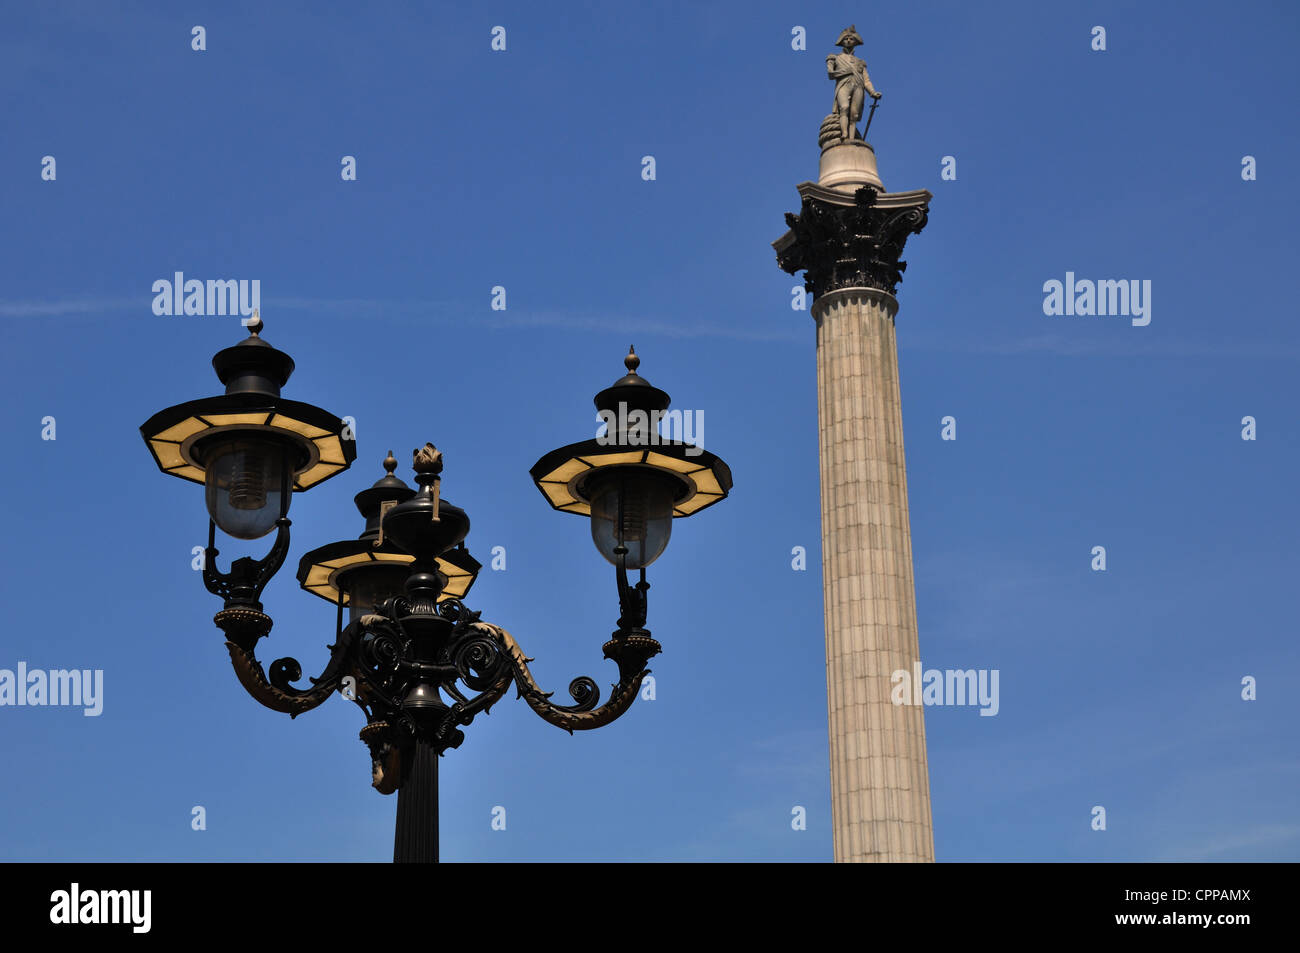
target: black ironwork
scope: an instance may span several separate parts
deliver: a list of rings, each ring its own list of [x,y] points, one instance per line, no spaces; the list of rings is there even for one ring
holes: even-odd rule
[[[203,574],[204,586],[225,603],[213,622],[224,632],[233,670],[248,694],[266,708],[296,717],[340,693],[358,705],[367,720],[359,734],[371,758],[372,785],[383,794],[399,793],[393,859],[400,862],[437,861],[437,759],[464,742],[464,728],[503,697],[510,687],[543,719],[571,733],[606,726],[630,709],[660,645],[646,628],[648,584],[643,567],[636,585],[628,584],[624,546],[616,572],[620,611],[616,630],[603,647],[604,656],[618,665],[618,679],[603,705],[596,681],[587,675],[573,679],[567,688],[573,704],[557,704],[532,676],[525,653],[506,629],[481,620],[479,612],[443,592],[450,572],[475,574],[480,566],[464,548],[470,518],[440,494],[442,455],[431,443],[414,453],[415,492],[391,475],[397,461],[385,462],[388,476],[356,498],[368,527],[361,540],[339,545],[349,559],[363,552],[410,557],[403,587],[341,626],[346,584],[312,583],[338,602],[339,620],[325,669],[302,685],[303,668],[295,658],[279,658],[265,669],[255,650],[274,625],[260,603],[262,591],[286,559],[291,532],[287,512],[295,478],[287,465],[275,540],[266,557],[236,559],[224,574],[218,568],[214,525],[210,522]],[[214,361],[224,381],[248,381],[275,397],[292,368],[292,360],[256,339],[222,351]],[[667,395],[641,382],[630,362],[628,376],[600,396],[667,406]],[[696,509],[726,494],[732,481],[724,462],[706,453],[698,467],[718,476],[712,490],[700,491]],[[171,458],[173,420],[156,418],[142,430],[154,453]],[[312,567],[333,553],[323,548],[306,556],[299,575],[305,586]],[[670,459],[682,458],[686,446],[676,443],[658,448]],[[304,416],[325,412],[296,403]],[[702,477],[682,483],[694,494]]]
[[[928,221],[928,203],[877,206],[877,189],[867,186],[856,190],[852,204],[843,204],[805,194],[799,214],[787,213],[784,217],[791,232],[778,243],[777,255],[779,267],[791,274],[806,269],[805,288],[815,296],[850,287],[872,288],[893,294],[906,268],[906,262],[900,259],[907,237],[922,231]]]
[[[228,608],[236,606],[248,606],[261,610],[260,596],[265,587],[283,563],[289,548],[291,520],[282,515],[276,522],[277,534],[271,549],[260,561],[246,556],[234,560],[228,573],[221,573],[217,567],[218,550],[215,545],[215,524],[209,519],[208,544],[204,551],[202,578],[208,591],[222,598]]]
[[[256,599],[287,553],[289,519],[282,518],[273,551],[262,560],[238,559],[226,575],[215,572],[216,547],[210,547],[204,582],[227,602],[214,621],[227,633],[227,648],[238,680],[255,700],[269,709],[295,716],[321,705],[337,691],[356,703],[367,717],[359,736],[370,752],[373,787],[384,794],[399,792],[399,828],[395,843],[395,861],[436,860],[436,822],[427,822],[436,812],[436,769],[427,762],[464,742],[463,728],[490,709],[514,683],[519,696],[543,719],[572,733],[608,725],[631,708],[648,673],[647,662],[662,649],[645,628],[647,583],[643,569],[639,583],[632,587],[622,566],[617,571],[621,613],[615,633],[604,647],[604,656],[616,662],[620,675],[604,705],[595,680],[585,675],[572,680],[568,688],[573,704],[560,705],[537,683],[527,664],[532,661],[505,628],[481,621],[480,614],[455,599],[438,600],[444,578],[436,571],[436,558],[462,542],[470,524],[463,511],[434,493],[441,469],[440,454],[436,462],[416,460],[418,492],[388,512],[383,523],[386,540],[414,556],[403,593],[388,599],[344,628],[332,647],[327,667],[306,686],[296,686],[303,668],[295,658],[277,658],[266,671],[256,655],[256,642],[270,631],[272,622]]]
[[[412,767],[399,793],[394,839],[394,863],[437,863],[439,858],[438,801],[437,790],[439,757],[432,747],[423,743],[416,743]]]

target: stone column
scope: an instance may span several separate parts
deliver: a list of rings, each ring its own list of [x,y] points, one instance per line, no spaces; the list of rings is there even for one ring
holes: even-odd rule
[[[910,674],[919,655],[894,319],[899,305],[893,295],[873,288],[846,288],[818,297],[811,310],[816,321],[823,576],[835,861],[933,861],[933,842],[922,706],[895,706],[891,701],[891,673],[901,670]]]
[[[929,191],[887,193],[877,173],[874,150],[862,141],[840,142],[834,136],[823,143],[819,181],[800,184],[801,211],[785,217],[790,230],[774,243],[780,266],[791,274],[803,270],[816,324],[823,575],[834,848],[835,861],[934,861],[934,852],[922,706],[893,704],[891,675],[898,670],[911,674],[919,655],[895,330],[898,303],[894,293],[907,264],[899,259],[908,235],[920,232],[928,219]]]

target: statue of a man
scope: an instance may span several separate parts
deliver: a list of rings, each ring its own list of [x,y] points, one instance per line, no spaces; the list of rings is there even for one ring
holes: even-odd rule
[[[833,116],[838,119],[841,141],[848,141],[853,138],[861,138],[856,127],[863,114],[864,94],[878,101],[883,95],[873,87],[865,63],[854,54],[854,47],[864,44],[862,39],[853,25],[841,33],[836,43],[844,52],[830,55],[826,59],[829,78],[836,82]]]

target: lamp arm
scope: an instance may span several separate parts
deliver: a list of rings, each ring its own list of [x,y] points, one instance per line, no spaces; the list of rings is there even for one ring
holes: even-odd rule
[[[354,623],[345,629],[335,644],[329,647],[330,659],[321,675],[310,679],[311,688],[297,688],[290,684],[303,676],[300,663],[294,658],[280,658],[271,664],[269,677],[255,654],[255,638],[246,645],[232,638],[225,642],[237,679],[252,698],[271,710],[286,713],[295,718],[301,713],[318,707],[340,688],[344,676],[352,670],[352,648],[359,627]],[[271,619],[258,612],[265,621],[265,634],[270,628]]]
[[[214,622],[226,635],[226,644],[236,676],[249,695],[267,708],[296,716],[323,703],[340,684],[355,634],[351,625],[330,649],[331,658],[322,675],[312,680],[313,686],[308,689],[296,689],[291,683],[301,677],[301,666],[294,658],[281,658],[272,663],[269,678],[255,654],[256,642],[270,633],[274,621],[262,611],[260,596],[266,585],[282,565],[289,549],[291,521],[282,515],[277,521],[277,536],[268,554],[260,560],[244,557],[233,561],[229,573],[222,573],[216,566],[215,526],[211,519],[202,578],[207,589],[224,600],[225,606],[214,618]]]
[[[490,637],[504,652],[520,697],[545,721],[570,732],[599,728],[614,721],[627,711],[636,699],[643,679],[650,671],[644,666],[648,659],[660,651],[659,643],[647,636],[617,635],[603,646],[605,657],[615,660],[619,667],[619,681],[613,685],[610,699],[600,706],[600,692],[594,679],[581,675],[569,684],[569,693],[576,703],[570,706],[556,705],[549,700],[554,693],[543,691],[527,666],[531,660],[508,631],[491,623],[475,622],[475,626]]]

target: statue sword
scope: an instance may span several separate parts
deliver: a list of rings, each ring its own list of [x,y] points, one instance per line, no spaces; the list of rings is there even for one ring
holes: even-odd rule
[[[875,111],[880,100],[873,98],[866,124],[862,133],[862,139],[865,141]]]

